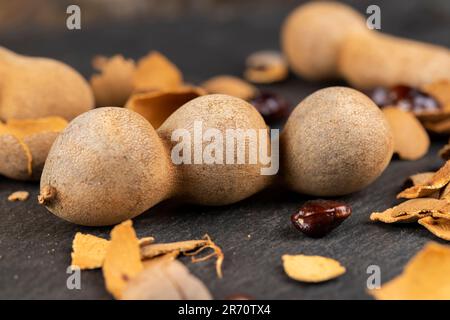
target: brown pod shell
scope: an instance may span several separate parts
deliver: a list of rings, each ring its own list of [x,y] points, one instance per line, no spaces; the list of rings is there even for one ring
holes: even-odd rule
[[[413,87],[420,87],[425,84],[442,79],[450,79],[450,49],[438,46],[381,34],[374,32],[371,33],[358,33],[349,35],[342,43],[339,53],[338,67],[341,74],[352,86],[364,89],[370,89],[379,86],[389,87],[401,84]]]
[[[364,17],[348,6],[335,2],[327,2],[323,1],[308,3],[300,6],[296,9],[288,16],[283,24],[281,32],[281,43],[283,51],[293,71],[299,75],[309,80],[317,80],[338,77],[337,66],[337,59],[340,43],[348,34],[356,32],[368,32]]]
[[[173,183],[172,169],[168,153],[152,126],[139,114],[123,108],[106,107],[92,110],[74,119],[56,140],[49,154],[42,174],[40,202],[56,215],[71,222],[89,226],[112,225],[136,216],[163,200],[171,196]]]
[[[58,134],[67,126],[67,121],[59,117],[46,117],[48,118],[17,120],[11,120],[4,124],[0,122],[0,174],[12,179],[21,180],[39,180],[46,158],[51,147]]]
[[[199,96],[206,94],[206,93],[202,88],[189,86],[186,85],[175,88],[162,90],[156,90],[132,94],[128,100],[125,107],[140,114],[148,120],[155,129],[159,128],[164,121],[176,110],[187,102]]]
[[[380,109],[365,95],[353,89],[342,87],[330,87],[315,92],[302,101],[291,114],[281,136],[281,149],[282,169],[285,180],[292,189],[301,193],[319,196],[334,196],[348,194],[362,189],[375,180],[386,168],[391,158],[393,151],[393,137],[390,127]]]
[[[15,119],[32,119],[53,116],[59,116],[71,120],[78,115],[91,109],[94,105],[94,99],[92,91],[88,83],[79,73],[69,66],[61,62],[52,59],[22,56],[4,48],[0,47],[0,72],[2,76],[0,80],[0,119],[4,120]]]
[[[235,160],[234,164],[181,164],[176,166],[179,184],[177,194],[187,201],[198,204],[209,205],[223,205],[233,203],[249,197],[267,186],[271,180],[271,176],[261,175],[262,166],[259,162],[255,164],[237,164]],[[172,132],[177,129],[186,129],[192,138],[194,135],[194,122],[201,121],[204,130],[211,128],[219,130],[225,139],[227,129],[268,129],[262,117],[252,105],[241,99],[223,94],[214,94],[199,97],[188,102],[172,114],[162,125],[158,130],[159,135],[172,146],[179,143],[171,141]],[[194,139],[191,139],[191,150],[194,150]],[[266,138],[268,148],[270,148],[270,139]],[[203,151],[206,145],[210,142],[203,142]],[[248,148],[246,148],[246,159],[248,156]]]

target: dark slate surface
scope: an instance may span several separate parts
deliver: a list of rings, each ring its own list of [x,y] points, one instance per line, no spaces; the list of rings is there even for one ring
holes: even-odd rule
[[[220,299],[232,294],[244,293],[260,299],[366,299],[367,266],[374,264],[381,266],[383,283],[400,273],[404,265],[427,241],[440,241],[417,225],[395,226],[371,223],[368,215],[375,210],[381,210],[396,204],[395,196],[409,174],[436,169],[443,163],[436,155],[438,148],[445,143],[445,138],[436,138],[426,158],[413,162],[394,160],[376,183],[363,191],[340,199],[352,205],[354,215],[324,239],[310,239],[297,232],[290,224],[289,217],[308,198],[280,188],[272,188],[239,203],[223,207],[198,207],[168,202],[161,204],[134,220],[138,236],[153,235],[160,241],[171,241],[198,238],[208,232],[225,252],[224,279],[216,279],[213,262],[208,262],[194,265],[185,260],[191,270],[207,284],[215,298]],[[92,72],[89,65],[92,55],[121,53],[136,58],[146,53],[150,49],[157,49],[166,54],[178,64],[189,81],[197,82],[219,73],[240,74],[245,56],[255,50],[278,47],[278,29],[283,18],[295,3],[289,4],[256,17],[249,13],[238,16],[232,21],[222,22],[200,17],[187,17],[174,22],[139,21],[122,25],[93,26],[78,32],[61,31],[45,35],[36,31],[17,34],[11,33],[0,38],[1,44],[22,53],[55,57],[73,65],[87,76]],[[0,299],[110,299],[104,288],[101,270],[82,272],[82,290],[70,290],[66,289],[66,269],[70,262],[71,241],[77,231],[87,232],[106,237],[110,228],[86,228],[70,224],[52,215],[36,203],[38,185],[34,183],[21,183],[0,177]],[[450,19],[448,1],[378,1],[382,9],[383,30],[450,46],[448,35]],[[280,255],[300,253],[330,256],[342,262],[349,271],[340,278],[320,285],[306,285],[292,281],[283,274]],[[282,94],[295,104],[308,94],[321,87],[338,83],[313,84],[291,77],[287,82],[271,86],[271,90]],[[28,190],[31,194],[29,201],[13,203],[6,201],[7,196],[17,190]],[[359,7],[364,8],[369,2],[360,0]]]

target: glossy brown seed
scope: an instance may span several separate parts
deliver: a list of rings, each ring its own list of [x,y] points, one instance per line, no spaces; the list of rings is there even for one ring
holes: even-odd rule
[[[330,200],[315,200],[307,201],[299,210],[299,211],[291,216],[291,220],[295,227],[308,236],[316,238],[322,237],[329,233],[351,215],[352,210],[350,206],[342,202]]]
[[[432,111],[440,111],[441,106],[435,98],[420,90],[415,88],[403,85],[398,85],[391,88],[386,88],[380,87],[373,90],[371,94],[372,99],[379,107],[390,106],[396,106],[404,110],[413,112],[417,114]]]
[[[285,99],[278,95],[270,92],[262,92],[254,98],[249,101],[261,114],[267,123],[272,123],[285,118],[288,114],[289,107],[289,103]]]

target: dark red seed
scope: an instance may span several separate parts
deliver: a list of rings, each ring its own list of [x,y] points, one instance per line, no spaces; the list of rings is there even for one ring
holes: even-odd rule
[[[350,216],[352,211],[350,206],[342,202],[330,200],[313,200],[305,202],[303,206],[299,210],[299,211],[291,216],[291,220],[295,227],[308,236],[316,238],[323,237],[341,224],[344,220]]]
[[[270,92],[262,92],[254,98],[249,101],[261,114],[267,123],[271,123],[275,122],[284,118],[288,115],[288,111],[290,106],[288,102],[285,99],[278,95]]]
[[[420,90],[412,87],[402,85],[398,85],[388,89],[380,87],[373,90],[371,94],[372,99],[379,107],[392,106],[396,106],[407,111],[411,111],[418,114],[428,111],[437,111],[442,107],[435,98]]]

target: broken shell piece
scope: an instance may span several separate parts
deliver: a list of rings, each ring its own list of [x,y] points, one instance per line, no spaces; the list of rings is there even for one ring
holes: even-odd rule
[[[450,118],[446,118],[438,121],[426,121],[423,123],[425,128],[433,132],[441,134],[445,134],[450,133]]]
[[[414,222],[424,217],[429,216],[434,213],[445,213],[450,212],[450,201],[431,198],[420,198],[418,199],[412,199],[404,202],[394,207],[381,212],[375,212],[370,215],[370,220],[375,221],[380,221],[385,223],[408,222]]]
[[[447,185],[450,181],[450,161],[447,161],[434,175],[426,184],[421,185],[417,185],[406,189],[398,194],[396,198],[405,198],[410,199],[422,197],[426,197],[432,194],[436,191],[441,189]]]
[[[13,179],[22,180],[38,180],[40,176],[46,159],[51,146],[59,133],[67,126],[67,121],[59,117],[49,117],[47,118],[18,120],[12,119],[6,122],[5,124],[0,122],[0,174]]]
[[[127,102],[125,107],[140,114],[150,122],[155,129],[159,128],[160,126],[171,114],[185,103],[207,93],[200,87],[182,86],[177,88],[171,89],[138,93],[133,94]]]
[[[419,220],[418,221],[419,224],[423,226],[429,231],[438,237],[445,240],[450,241],[450,219],[441,218],[427,217],[426,217]]]
[[[72,261],[71,265],[76,266],[82,270],[86,269],[90,269],[101,268],[106,254],[108,246],[110,241],[90,234],[85,234],[77,232],[74,238],[72,245],[72,251],[71,255]],[[146,237],[139,239],[139,246],[141,247],[146,246],[151,244],[156,240],[152,237]]]
[[[219,75],[221,76],[216,76],[204,82],[201,86],[203,88],[210,94],[225,94],[243,99],[244,100],[249,100],[256,96],[258,89],[249,83],[237,77],[228,75]]]
[[[440,199],[444,199],[450,201],[450,184],[447,184],[444,188],[439,191],[440,195],[439,196]]]
[[[289,277],[298,281],[316,283],[327,281],[338,277],[345,273],[346,269],[337,261],[330,258],[318,256],[294,255],[283,255],[282,257],[284,270]]]
[[[438,218],[449,220],[450,220],[450,211],[446,211],[444,212],[433,212],[431,215],[432,217],[437,219]]]
[[[142,247],[148,245],[149,245],[155,242],[155,238],[150,236],[148,237],[144,237],[139,239],[139,243],[140,247]]]
[[[8,196],[8,201],[14,202],[15,201],[23,201],[27,200],[29,196],[29,192],[25,191],[17,191],[15,192],[14,192]]]
[[[444,110],[446,110],[450,109],[450,80],[448,79],[443,79],[441,80],[432,82],[432,83],[427,84],[422,87],[422,90],[432,96],[443,106]]]
[[[409,184],[411,186],[415,186],[425,184],[434,176],[435,172],[421,172],[423,173],[418,173],[410,176],[405,183],[405,184]]]
[[[131,59],[126,59],[121,55],[116,55],[110,58],[102,56],[95,57],[92,63],[95,69],[99,71],[99,74],[95,74],[90,78],[90,83],[94,93],[96,104],[98,107],[109,106],[123,106],[133,91],[133,76],[135,69],[135,62]]]
[[[450,133],[450,80],[442,80],[433,82],[425,85],[421,88],[424,92],[428,94],[437,100],[441,106],[439,110],[422,114],[417,115],[420,120],[423,121],[425,128],[433,132],[438,133]]]
[[[184,252],[191,251],[208,244],[208,240],[188,240],[184,241],[169,243],[156,243],[145,246],[141,248],[141,255],[143,259],[148,259],[174,251]]]
[[[369,293],[379,300],[413,300],[436,299],[450,299],[450,279],[449,275],[450,265],[450,246],[446,246],[431,242],[429,243],[407,263],[402,274],[385,284],[379,289],[370,290]]]
[[[398,154],[401,159],[410,160],[416,160],[422,157],[427,153],[430,143],[428,135],[421,123],[416,118],[413,114],[395,107],[383,108],[383,112],[392,130],[394,138],[394,152]]]
[[[425,172],[421,173],[418,173],[410,176],[405,182],[404,187],[407,188],[414,186],[421,185],[428,183],[431,179],[434,176],[435,172]],[[434,198],[438,199],[442,197],[440,197],[440,192],[438,189],[437,191],[429,195],[428,198]]]
[[[287,62],[283,55],[277,51],[264,50],[266,51],[259,51],[252,54],[246,59],[246,69],[244,73],[244,78],[249,81],[255,83],[260,83],[262,84],[278,82],[286,79],[288,75],[288,67]]]
[[[73,240],[71,257],[72,259],[71,265],[76,266],[82,270],[85,269],[93,269],[102,267],[109,243],[109,241],[89,234],[84,234],[77,232]]]
[[[445,160],[449,160],[450,158],[450,143],[447,144],[439,150],[439,153],[438,153],[441,158]]]
[[[108,246],[103,265],[103,273],[107,290],[117,299],[121,298],[123,289],[126,287],[127,283],[139,274],[143,269],[143,265],[141,261],[139,242],[134,231],[131,220],[128,220],[114,227],[111,232],[111,240]]]
[[[182,74],[178,68],[162,54],[156,51],[152,51],[146,56],[140,59],[137,64],[133,79],[133,83],[135,91],[142,92],[153,90],[165,90],[180,87],[183,82]]]
[[[178,261],[171,259],[159,261],[146,268],[132,280],[129,282],[123,292],[122,299],[126,300],[211,300],[212,296],[204,284],[196,277],[189,272],[188,268]]]
[[[144,269],[146,269],[155,265],[156,264],[166,261],[168,261],[175,260],[180,254],[180,252],[178,251],[173,251],[168,253],[149,259],[143,260]]]

